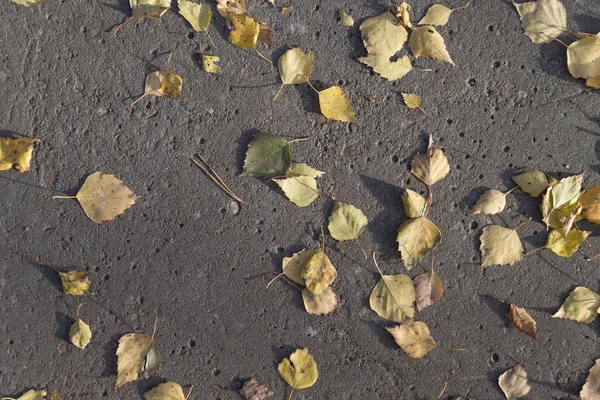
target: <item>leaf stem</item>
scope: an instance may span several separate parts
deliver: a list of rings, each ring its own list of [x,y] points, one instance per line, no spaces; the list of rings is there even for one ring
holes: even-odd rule
[[[80,311],[81,307],[85,304],[83,303],[79,305],[76,313],[77,319],[80,319]]]
[[[282,84],[279,89],[272,101],[275,101],[278,97],[282,91],[285,85],[285,83],[282,83]]]
[[[118,30],[123,26],[128,23],[132,20],[134,19],[134,17],[130,17],[125,20],[125,21],[114,28],[112,32],[115,37],[116,37]]]
[[[209,42],[210,42],[212,47],[215,49],[217,49],[217,47],[214,43],[208,31],[209,28],[207,28],[206,32],[205,30],[206,35],[208,38]]]
[[[56,199],[74,199],[78,197],[76,196],[54,196],[51,198]]]
[[[184,398],[187,400],[191,394],[192,391],[194,387],[194,385],[191,385],[191,386],[186,397]]]
[[[469,2],[462,6],[460,6],[451,10],[451,11],[462,10],[460,9],[465,9],[470,6],[471,3]],[[441,395],[440,396],[441,398]]]
[[[274,281],[283,276],[285,276],[285,272],[283,272],[279,274],[270,280],[266,287],[267,290],[269,287]]]
[[[150,342],[152,345],[154,341],[155,332],[156,334],[158,320],[158,316],[156,316],[155,319],[154,324],[153,331]]]
[[[528,256],[536,252],[547,248],[547,246],[544,246],[537,248],[525,254],[525,256]]]
[[[448,385],[448,384],[447,380],[445,383],[444,381],[444,385],[440,393],[436,399],[436,400],[440,400],[444,393]]]
[[[315,92],[320,93],[310,82],[308,78],[305,75],[304,77],[305,79],[307,84],[312,88]]]
[[[439,345],[437,346],[440,348],[449,351],[455,351],[468,352],[468,350],[463,348],[449,348]]]
[[[258,56],[271,64],[272,64],[272,61],[268,59],[262,54],[260,53],[256,47],[254,47],[254,49],[256,53]]]

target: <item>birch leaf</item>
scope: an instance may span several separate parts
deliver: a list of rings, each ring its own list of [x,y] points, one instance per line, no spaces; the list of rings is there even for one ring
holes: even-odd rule
[[[513,181],[517,184],[522,191],[528,194],[532,197],[537,197],[543,193],[549,186],[548,180],[546,176],[543,172],[536,170],[532,170],[512,177]]]
[[[506,194],[497,190],[491,189],[483,193],[479,198],[474,206],[469,213],[469,215],[482,214],[492,215],[497,214],[504,210],[506,203]]]
[[[441,239],[441,234],[436,225],[424,217],[419,217],[406,220],[400,226],[398,230],[397,240],[402,259],[408,271],[412,269],[412,265],[422,260],[425,256],[437,243]]]
[[[581,215],[588,221],[596,224],[600,224],[600,185],[596,185],[586,189],[581,196],[580,203],[582,207],[582,211]]]
[[[596,400],[600,399],[600,359],[597,359],[593,367],[590,369],[589,374],[581,391],[580,396],[581,400]]]
[[[228,18],[232,24],[234,29],[229,34],[229,38],[232,44],[239,48],[246,49],[252,49],[256,48],[260,30],[259,23],[252,18],[246,15],[232,15]]]
[[[524,308],[519,307],[513,304],[510,304],[509,317],[513,326],[520,331],[535,339],[537,332],[536,323],[535,321]]]
[[[405,103],[407,107],[411,109],[420,108],[421,101],[421,97],[415,94],[406,93],[402,93],[402,96]]]
[[[412,358],[421,358],[434,348],[437,346],[433,338],[431,337],[429,329],[425,323],[420,321],[409,321],[394,327],[386,327],[386,329],[394,338],[397,344]]]
[[[415,277],[414,282],[416,297],[417,310],[420,311],[430,306],[439,300],[443,296],[444,287],[442,282],[438,275],[433,270],[419,275]]]
[[[17,399],[14,400],[44,400],[46,395],[47,395],[47,391],[45,390],[29,390],[22,395]],[[14,399],[8,398],[5,399],[9,400],[13,400]]]
[[[116,386],[117,388],[128,382],[138,380],[140,373],[155,370],[156,362],[152,360],[148,364],[148,355],[157,360],[157,354],[153,347],[153,337],[142,333],[129,333],[120,338],[116,354],[118,358],[117,366],[118,372]]]
[[[504,372],[499,378],[498,382],[501,389],[508,400],[515,399],[527,396],[531,388],[528,382],[527,373],[521,365],[517,366]]]
[[[212,9],[208,5],[196,3],[188,0],[178,0],[179,13],[187,20],[196,32],[207,32],[212,18]]]
[[[404,27],[399,25],[396,17],[388,12],[386,12],[378,16],[367,18],[360,26],[361,37],[368,54],[384,57],[388,59],[394,55],[402,48],[408,37],[408,33]]]
[[[284,53],[278,60],[278,68],[283,85],[290,84],[301,84],[306,82],[312,75],[314,61],[314,57],[312,53],[306,53],[299,48],[293,48]]]
[[[294,176],[294,177],[274,179],[273,180],[281,189],[290,201],[300,207],[305,207],[311,204],[314,200],[318,198],[319,194],[315,178],[308,176]]]
[[[423,57],[446,62],[454,65],[454,64],[446,48],[443,37],[431,26],[418,26],[413,29],[409,40],[408,45],[412,53],[416,58]]]
[[[286,277],[297,283],[301,285],[305,284],[304,278],[302,276],[302,272],[305,266],[312,257],[317,251],[306,249],[304,249],[299,252],[295,253],[292,257],[285,257],[282,262],[282,270]]]
[[[338,302],[336,295],[330,286],[318,294],[315,294],[306,288],[302,290],[302,296],[305,308],[309,314],[318,315],[324,315],[332,313],[337,308]]]
[[[561,179],[558,183],[548,189],[543,198],[541,208],[543,220],[547,226],[560,230],[565,234],[570,230],[573,223],[581,212],[582,208],[579,201],[583,179],[583,174],[582,174]]]
[[[202,66],[204,71],[210,73],[222,74],[222,69],[216,64],[218,63],[220,59],[218,56],[210,55],[203,55],[202,58]]]
[[[273,395],[273,393],[266,385],[262,384],[258,381],[253,378],[246,381],[241,389],[238,393],[246,400],[263,400]]]
[[[339,23],[347,27],[351,27],[353,26],[355,21],[354,20],[352,17],[342,10],[340,10],[339,13]]]
[[[432,136],[430,136],[428,148],[425,154],[417,153],[413,159],[411,172],[419,179],[427,185],[430,186],[442,179],[449,173],[450,168],[448,160],[443,151],[434,145]]]
[[[164,70],[162,71],[156,71],[151,73],[146,76],[145,85],[145,91],[143,95],[132,103],[130,107],[134,107],[137,102],[147,96],[155,96],[159,97],[166,96],[170,98],[175,99],[179,97],[182,90],[182,78],[170,70]]]
[[[586,85],[593,88],[598,89],[600,89],[600,76],[598,77],[590,77],[586,79]]]
[[[591,232],[587,231],[583,231],[573,228],[565,235],[560,231],[552,229],[548,235],[546,246],[549,250],[562,257],[571,257],[577,250],[578,252],[580,246],[586,239]]]
[[[246,9],[245,0],[217,0],[217,10],[220,15],[228,19],[232,16],[246,14]]]
[[[392,62],[389,57],[376,55],[367,55],[369,56],[357,58],[358,61],[372,68],[374,72],[378,74],[389,81],[395,81],[403,77],[413,69],[407,54],[397,60]]]
[[[58,272],[60,277],[62,286],[64,293],[68,295],[79,296],[84,295],[89,288],[90,283],[85,269],[74,269],[64,272]]]
[[[304,266],[301,272],[302,277],[308,290],[312,293],[319,294],[325,290],[329,286],[333,283],[337,276],[337,272],[327,256],[321,249],[313,254]]]
[[[424,18],[421,19],[418,23],[418,25],[427,25],[442,26],[447,24],[450,16],[453,10],[443,5],[439,4],[433,4],[428,10]]]
[[[271,178],[284,175],[291,165],[290,142],[280,136],[266,132],[257,132],[250,143],[247,151],[243,169],[244,173],[249,175],[266,178]]]
[[[357,124],[357,120],[352,106],[347,96],[343,92],[341,87],[337,86],[333,86],[319,92],[318,93],[321,113],[327,118],[344,122],[348,122]]]
[[[171,4],[171,0],[129,0],[133,18],[144,19],[160,19],[163,14],[170,8]]]
[[[557,184],[551,187],[550,192],[552,201],[551,203],[553,209],[559,209],[571,204],[578,198],[581,191],[583,180],[583,174],[562,178]]]
[[[410,10],[411,8],[409,4],[405,2],[403,2],[397,6],[396,11],[396,16],[400,21],[401,25],[407,28],[413,28],[413,26],[410,20]]]
[[[87,324],[82,320],[79,317],[75,322],[70,329],[69,335],[71,343],[82,350],[88,345],[90,341],[92,336],[92,332],[88,324]]]
[[[55,393],[51,396],[50,400],[62,400],[62,397],[58,394],[60,393]]]
[[[329,218],[329,222],[328,229],[332,238],[339,241],[352,240],[357,240],[357,238],[365,229],[368,223],[368,219],[360,209],[351,204],[342,202],[336,200],[331,214]]]
[[[185,393],[184,395],[183,388],[178,383],[174,382],[166,382],[160,384],[157,386],[146,392],[145,392],[143,396],[144,400],[186,400]]]
[[[10,0],[13,2],[17,4],[22,5],[28,7],[40,5],[45,0]]]
[[[511,265],[522,259],[523,255],[523,248],[516,229],[511,229],[496,225],[491,225],[483,228],[483,232],[481,236],[482,267],[486,267],[494,265]]]
[[[555,318],[565,318],[574,320],[579,322],[590,323],[596,318],[600,305],[600,295],[585,287],[580,286],[575,288],[569,295],[561,307],[552,317]]]
[[[278,371],[282,379],[295,390],[311,387],[318,380],[318,372],[316,363],[313,357],[309,353],[307,348],[302,349],[298,349],[292,353],[290,357],[282,360],[278,367]]]
[[[322,176],[325,172],[320,171],[305,164],[301,163],[292,163],[289,169],[285,175],[287,177],[292,177],[305,176],[315,178]]]
[[[405,214],[409,218],[417,218],[423,216],[425,212],[427,207],[427,203],[425,198],[418,193],[414,191],[406,188],[401,197],[401,198]]]
[[[7,170],[14,168],[20,173],[29,171],[31,162],[34,144],[39,139],[25,138],[12,139],[8,138],[0,138],[0,171]]]
[[[381,278],[374,288],[370,296],[370,306],[380,317],[396,322],[403,322],[407,319],[413,318],[415,313],[413,304],[415,300],[415,290],[413,282],[408,276],[403,274],[391,275],[385,275],[381,274]]]
[[[529,37],[534,43],[550,43],[563,32],[567,30],[567,22],[566,9],[559,0],[538,0],[530,2],[518,4],[513,2],[522,20],[522,26],[525,31],[525,35]]]

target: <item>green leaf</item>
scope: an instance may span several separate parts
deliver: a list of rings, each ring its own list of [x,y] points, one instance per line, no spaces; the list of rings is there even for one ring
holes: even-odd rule
[[[290,142],[280,136],[266,132],[258,132],[249,145],[244,164],[243,171],[246,174],[259,177],[267,178],[271,178],[285,175],[291,165]]]

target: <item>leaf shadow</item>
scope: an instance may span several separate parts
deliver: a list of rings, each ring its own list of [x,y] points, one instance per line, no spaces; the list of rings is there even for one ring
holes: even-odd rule
[[[385,330],[386,327],[390,327],[393,322],[384,320],[363,320],[364,324],[369,327],[373,334],[385,348],[395,351],[400,350],[399,346],[395,342],[391,334]]]
[[[585,80],[573,78],[568,72],[566,60],[566,49],[560,42],[552,41],[554,42],[539,45],[539,50],[538,67],[544,72],[549,75],[578,86],[585,87]]]
[[[491,295],[487,294],[479,294],[479,296],[484,302],[505,324],[510,327],[511,323],[508,313],[509,313],[509,305],[505,302],[497,299]]]
[[[58,273],[49,266],[42,263],[36,262],[33,260],[29,260],[28,262],[35,267],[36,267],[41,274],[43,278],[56,288],[57,291],[62,292],[62,285],[60,277]],[[62,271],[67,271],[69,268],[62,269],[64,268],[56,268]]]
[[[162,383],[164,383],[168,380],[157,374],[155,374],[145,379],[141,379],[137,380],[137,389],[139,394],[141,398],[144,398],[144,394],[151,389],[157,386]],[[184,387],[186,385],[180,384]]]
[[[237,146],[236,154],[237,174],[242,176],[243,172],[243,167],[246,156],[247,151],[249,144],[252,140],[255,134],[259,132],[259,129],[253,128],[242,132],[241,136],[236,140]]]
[[[70,343],[70,337],[69,333],[71,327],[75,321],[75,319],[68,315],[61,312],[56,312],[55,317],[57,321],[57,326],[55,332],[55,337],[68,343]]]
[[[111,336],[109,340],[104,343],[103,349],[104,369],[100,376],[105,377],[116,375],[117,367],[117,360],[116,351],[118,346],[118,342],[122,334],[116,333]]]
[[[293,86],[294,88],[299,94],[301,98],[302,104],[303,109],[308,113],[320,114],[320,109],[318,95],[308,84],[300,84],[296,85],[287,85],[289,86]],[[322,82],[318,81],[311,82],[317,90],[322,90],[326,88]]]
[[[589,10],[586,10],[586,14],[582,13],[575,14],[574,20],[577,26],[580,31],[588,33],[595,32],[598,30],[598,26],[600,26],[600,13],[595,13]]]
[[[507,369],[495,368],[487,372],[487,377],[488,381],[492,382],[496,392],[499,394],[498,398],[505,398],[504,394],[498,385],[498,380],[501,374],[505,372],[506,370]]]

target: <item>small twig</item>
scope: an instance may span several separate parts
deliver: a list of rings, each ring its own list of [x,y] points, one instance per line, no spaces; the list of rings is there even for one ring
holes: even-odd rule
[[[53,199],[73,199],[77,198],[77,196],[52,196]]]
[[[112,32],[115,37],[116,37],[118,30],[123,26],[128,23],[132,20],[134,19],[134,17],[130,17],[125,20],[125,21],[114,28]]]
[[[154,341],[155,332],[156,334],[158,320],[158,316],[156,316],[155,319],[153,330],[153,331],[150,342],[152,345]]]
[[[191,385],[191,386],[186,397],[184,398],[187,400],[191,394],[192,391],[194,387],[194,385]]]
[[[272,64],[272,61],[268,59],[258,51],[259,50],[255,47],[254,49],[256,53],[258,56],[271,64]]]
[[[285,85],[285,83],[282,83],[278,91],[272,101],[275,101],[278,97],[282,91]]]
[[[452,11],[454,11],[464,9],[470,6],[471,3],[470,2],[462,6],[452,9]]]
[[[440,400],[446,390],[447,386],[448,386],[448,382],[446,382],[448,381],[444,382],[444,385],[441,391],[436,400]]]
[[[84,304],[83,303],[79,305],[76,313],[77,319],[80,319],[80,310],[81,308]]]
[[[248,203],[244,201],[233,192],[225,183],[216,172],[198,152],[196,155],[202,162],[202,164],[193,158],[190,160],[197,166],[204,171],[206,175],[231,197],[235,200],[243,204],[248,205]]]

